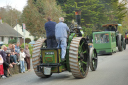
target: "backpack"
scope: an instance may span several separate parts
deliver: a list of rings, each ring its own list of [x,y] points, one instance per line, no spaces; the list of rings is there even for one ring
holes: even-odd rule
[[[0,65],[3,64],[3,59],[1,55],[0,56]]]

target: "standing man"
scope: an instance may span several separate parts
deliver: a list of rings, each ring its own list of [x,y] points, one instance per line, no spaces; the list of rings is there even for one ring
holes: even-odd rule
[[[60,17],[59,20],[60,22],[56,25],[55,30],[55,34],[58,45],[58,48],[61,47],[61,60],[64,61],[65,59],[66,50],[67,42],[67,31],[70,32],[69,27],[68,28],[67,24],[63,23],[64,22],[64,18],[62,17]]]
[[[45,28],[47,36],[47,48],[54,48],[58,45],[57,44],[55,37],[55,28],[56,22],[53,22],[51,18],[49,17],[47,18],[48,22],[46,23],[45,24]]]

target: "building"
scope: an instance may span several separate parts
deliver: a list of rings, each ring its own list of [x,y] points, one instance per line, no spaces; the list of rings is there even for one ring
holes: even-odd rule
[[[25,35],[25,38],[30,38],[32,42],[33,40],[34,42],[34,36],[31,35],[29,31],[25,30],[25,34],[23,31],[22,26],[21,26],[18,24],[13,28],[24,37]]]
[[[0,18],[0,42],[3,42],[4,44],[8,44],[8,41],[12,39],[17,39],[18,37],[18,42],[23,43],[22,35],[20,34],[16,31],[9,25],[6,23],[2,23],[2,21]]]

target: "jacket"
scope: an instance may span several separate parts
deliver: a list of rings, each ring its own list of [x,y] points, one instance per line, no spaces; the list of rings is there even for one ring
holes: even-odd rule
[[[26,56],[24,52],[20,52],[20,60],[23,61],[24,61],[25,56]]]
[[[29,50],[30,49],[26,49],[25,47],[24,52],[26,55],[26,57],[30,57],[31,56]]]
[[[51,21],[47,21],[49,22],[45,23],[45,27],[47,38],[55,37],[55,28],[56,22]]]
[[[6,52],[2,50],[1,52],[0,50],[0,53],[4,61],[3,65],[4,63],[6,66],[10,66],[9,65],[6,60]]]
[[[68,26],[66,26],[68,25],[62,22],[59,22],[55,27],[55,34],[56,38],[59,37],[63,38],[67,38],[67,31],[70,31]]]

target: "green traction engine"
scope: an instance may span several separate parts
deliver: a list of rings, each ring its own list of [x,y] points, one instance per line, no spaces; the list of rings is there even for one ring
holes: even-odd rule
[[[78,23],[73,23],[70,27],[70,31],[71,31],[67,40],[66,56],[65,57],[66,59],[67,60],[62,63],[61,60],[61,48],[54,48],[48,49],[47,46],[46,41],[47,43],[47,39],[41,39],[37,40],[35,46],[34,44],[32,59],[33,66],[35,73],[38,77],[42,77],[46,78],[50,77],[53,73],[60,73],[66,71],[67,71],[71,72],[74,77],[77,78],[85,78],[88,73],[89,67],[90,65],[91,70],[94,71],[97,69],[97,65],[98,61],[97,54],[95,49],[89,45],[86,38],[82,37],[82,31],[81,33],[82,28],[80,26],[81,15],[81,11],[77,10],[76,11],[75,13],[76,17],[76,22]]]

